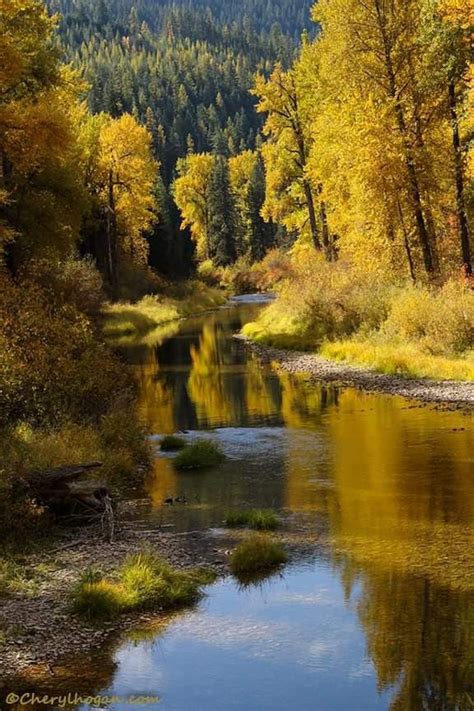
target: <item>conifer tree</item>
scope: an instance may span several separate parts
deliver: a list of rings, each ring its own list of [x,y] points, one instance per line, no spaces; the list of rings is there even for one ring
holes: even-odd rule
[[[274,240],[275,234],[274,227],[272,223],[265,222],[262,216],[262,210],[265,199],[265,176],[263,160],[260,153],[258,153],[250,178],[247,189],[246,202],[247,234],[247,243],[249,247],[250,258],[252,262],[260,261],[271,246]]]
[[[237,257],[236,242],[237,220],[234,199],[231,192],[228,162],[224,156],[218,155],[215,159],[209,187],[208,203],[209,221],[209,247],[210,257],[216,266],[227,266],[235,261]]]

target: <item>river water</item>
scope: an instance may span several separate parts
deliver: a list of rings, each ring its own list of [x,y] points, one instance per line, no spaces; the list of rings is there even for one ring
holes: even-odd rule
[[[242,588],[231,576],[214,584],[198,607],[170,618],[162,627],[136,633],[121,641],[94,671],[86,660],[80,677],[94,677],[95,691],[123,699],[112,704],[113,710],[136,708],[127,698],[130,694],[147,694],[161,697],[146,707],[172,711],[382,711],[461,710],[474,708],[474,446],[472,417],[420,405],[399,398],[311,384],[302,376],[296,377],[262,366],[232,336],[262,308],[257,300],[242,299],[216,311],[171,327],[146,345],[131,345],[126,351],[140,383],[140,412],[144,421],[156,435],[186,431],[188,438],[213,437],[221,443],[228,458],[219,467],[198,473],[177,473],[169,456],[157,455],[155,472],[149,484],[150,520],[173,527],[177,532],[211,529],[218,545],[224,512],[241,506],[272,507],[280,512],[289,532],[311,541],[281,572],[259,584]],[[165,499],[185,496],[186,505],[165,506]]]

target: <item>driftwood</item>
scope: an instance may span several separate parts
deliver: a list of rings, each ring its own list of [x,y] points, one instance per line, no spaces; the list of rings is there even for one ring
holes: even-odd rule
[[[81,481],[82,477],[92,471],[98,469],[103,465],[100,461],[76,466],[67,466],[54,469],[39,471],[33,471],[25,476],[25,483],[32,499],[52,513],[55,517],[63,522],[73,524],[87,524],[100,522],[104,528],[107,523],[110,539],[114,536],[114,519],[111,499],[109,491],[103,482],[86,479]]]

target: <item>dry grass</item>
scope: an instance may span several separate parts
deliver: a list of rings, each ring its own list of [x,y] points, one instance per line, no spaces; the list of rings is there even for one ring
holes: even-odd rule
[[[472,352],[463,358],[448,358],[441,356],[428,355],[414,345],[410,344],[380,344],[374,343],[370,341],[346,341],[324,344],[321,350],[321,354],[328,358],[370,368],[386,374],[443,380],[474,381],[474,356]]]
[[[122,302],[108,305],[105,310],[104,334],[109,338],[131,335],[141,336],[146,334],[162,325],[187,316],[220,306],[225,303],[226,297],[221,291],[209,287],[199,282],[192,282],[182,286],[169,296],[159,295],[147,295],[136,303]]]
[[[263,311],[257,321],[246,325],[242,333],[253,340],[277,347],[298,350],[320,351],[326,357],[370,367],[385,373],[439,379],[474,380],[474,289],[462,278],[449,280],[442,287],[390,283],[384,274],[362,271],[347,263],[327,264],[316,255],[306,254],[303,261],[301,255],[295,260],[293,276],[282,284],[277,301]]]

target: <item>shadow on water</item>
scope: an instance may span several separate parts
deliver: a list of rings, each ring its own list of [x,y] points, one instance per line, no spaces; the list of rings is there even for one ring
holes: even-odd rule
[[[226,512],[239,507],[276,508],[289,534],[296,536],[315,529],[323,533],[327,546],[316,548],[280,573],[251,586],[227,577],[209,588],[207,597],[193,610],[170,619],[164,627],[148,629],[148,635],[114,643],[104,654],[104,665],[84,662],[75,674],[95,689],[123,697],[132,693],[156,692],[165,711],[269,710],[368,711],[372,709],[463,711],[474,707],[474,446],[472,417],[418,405],[399,398],[309,384],[304,377],[295,377],[261,365],[231,336],[256,315],[260,304],[242,302],[181,324],[178,331],[160,345],[133,346],[126,352],[140,384],[140,415],[156,435],[157,453],[154,475],[150,478],[147,520],[182,531],[220,527]],[[190,441],[205,436],[219,441],[227,457],[222,466],[197,473],[178,473],[173,465],[173,456],[158,453],[159,435],[178,432]],[[116,702],[113,709],[132,709],[132,704]],[[187,503],[165,505],[169,499]]]

